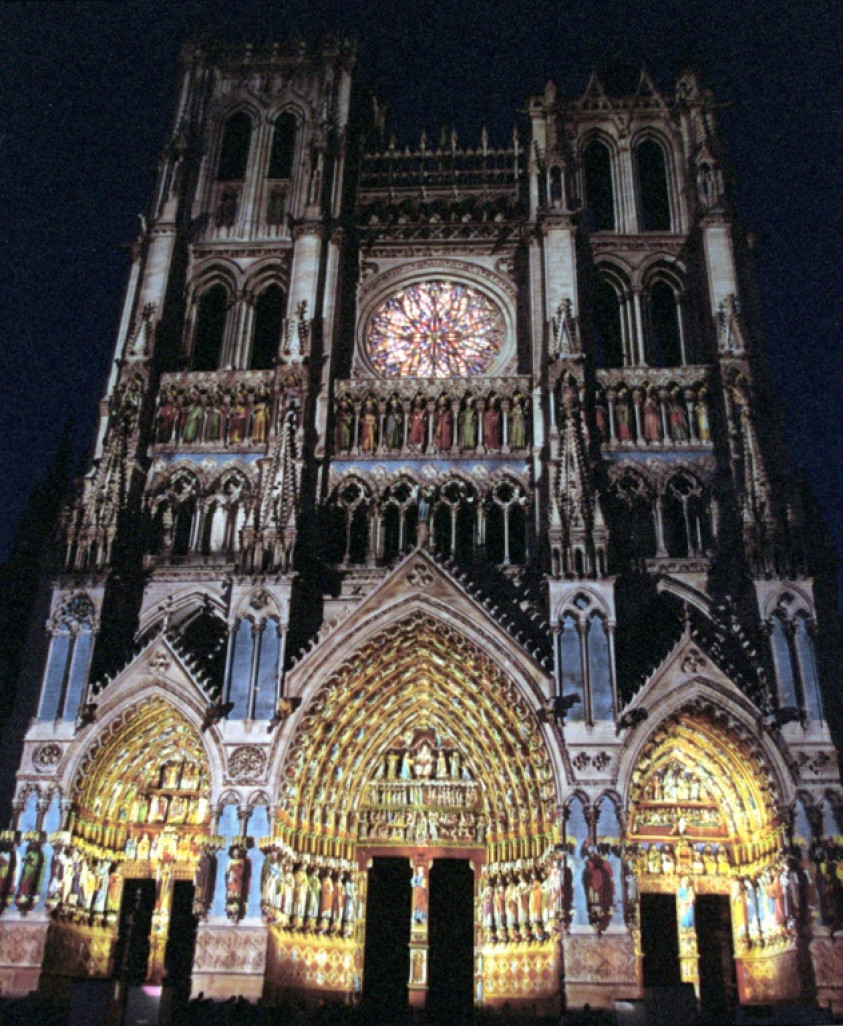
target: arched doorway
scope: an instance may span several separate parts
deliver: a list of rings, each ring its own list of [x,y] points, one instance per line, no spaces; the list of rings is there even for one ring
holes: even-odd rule
[[[795,974],[797,921],[786,910],[797,884],[787,860],[784,827],[779,817],[773,780],[757,739],[736,720],[713,708],[694,705],[664,721],[651,736],[632,775],[627,850],[640,894],[643,984],[657,986],[674,981],[692,985],[706,1012],[723,1013],[737,1003],[798,998],[799,987]],[[676,930],[676,937],[665,939],[668,930]]]
[[[409,860],[413,901],[407,989],[409,1003],[423,1005],[429,984],[429,917],[417,904],[426,894],[436,860],[455,859],[470,867],[472,893],[469,908],[474,1001],[486,1004],[527,998],[537,1002],[556,994],[552,905],[555,790],[549,756],[538,720],[519,688],[500,666],[454,626],[419,610],[372,637],[331,674],[306,707],[285,759],[272,841],[265,846],[269,864],[277,866],[278,881],[263,909],[272,923],[267,975],[269,994],[291,986],[344,998],[365,992],[367,967],[363,959],[366,919],[377,911],[369,905],[368,874],[374,859],[389,857]],[[489,896],[499,887],[510,901],[497,911]],[[513,969],[510,949],[531,942]]]
[[[99,735],[76,770],[70,795],[70,806],[62,832],[54,836],[54,852],[46,902],[53,915],[44,961],[45,972],[57,976],[127,976],[131,982],[161,983],[167,974],[176,985],[175,976],[189,974],[192,959],[184,949],[190,943],[192,910],[199,911],[208,893],[213,848],[210,825],[210,776],[207,756],[198,732],[170,703],[156,696],[132,706]],[[167,949],[172,926],[179,935],[178,951]]]

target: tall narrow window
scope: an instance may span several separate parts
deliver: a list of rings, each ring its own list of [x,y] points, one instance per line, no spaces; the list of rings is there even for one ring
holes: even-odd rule
[[[217,178],[221,181],[241,181],[245,178],[248,161],[252,128],[250,119],[245,112],[240,112],[229,118],[225,125],[218,168]]]
[[[201,371],[215,370],[219,368],[222,352],[228,304],[228,293],[223,285],[217,284],[202,295],[199,302],[194,340],[192,365],[194,370]]]
[[[638,182],[639,208],[639,227],[641,231],[667,231],[671,229],[670,207],[664,151],[658,143],[649,139],[642,142],[636,149],[636,166]]]
[[[682,364],[682,354],[679,312],[675,291],[666,282],[658,281],[651,287],[649,297],[649,325],[650,329],[649,362],[652,367],[676,367]]]
[[[623,366],[623,352],[620,307],[618,295],[614,287],[602,277],[598,282],[594,295],[595,359],[599,367],[614,368]]]
[[[267,177],[271,179],[288,179],[292,177],[293,162],[295,149],[297,126],[295,116],[290,112],[285,112],[278,117],[275,123]]]
[[[284,308],[284,294],[279,286],[272,284],[262,291],[256,302],[253,341],[250,360],[250,369],[257,370],[271,369],[278,351],[282,327]]]
[[[583,164],[585,183],[585,200],[589,230],[594,231],[615,231],[615,223],[611,163],[611,156],[608,148],[601,142],[593,141],[586,148],[583,155]]]
[[[561,632],[559,640],[560,650],[560,664],[561,688],[563,697],[569,697],[574,700],[566,716],[572,721],[584,721],[588,717],[585,705],[584,670],[582,658],[582,648],[576,620],[569,612],[561,622]]]

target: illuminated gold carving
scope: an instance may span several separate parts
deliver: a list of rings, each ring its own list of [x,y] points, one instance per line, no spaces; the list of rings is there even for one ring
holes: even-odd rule
[[[45,902],[57,920],[46,944],[45,966],[78,975],[107,975],[124,883],[127,879],[147,877],[156,880],[156,902],[153,910],[148,979],[159,982],[164,976],[164,959],[174,881],[197,879],[197,914],[204,914],[208,897],[197,878],[218,840],[208,836],[210,783],[207,760],[199,735],[170,704],[157,698],[133,706],[95,742],[83,761],[71,791],[72,803],[67,828],[49,838],[54,850]]]
[[[369,641],[328,681],[306,711],[285,765],[276,821],[277,836],[295,851],[345,858],[352,857],[356,841],[446,843],[443,833],[461,844],[485,844],[490,862],[537,858],[551,845],[555,793],[549,761],[536,719],[500,668],[459,632],[431,617],[416,613]]]
[[[637,870],[639,875],[730,875],[736,867],[760,873],[783,845],[783,830],[775,812],[771,786],[759,758],[741,738],[711,717],[701,712],[690,711],[662,726],[654,735],[632,778],[629,840],[638,850]]]

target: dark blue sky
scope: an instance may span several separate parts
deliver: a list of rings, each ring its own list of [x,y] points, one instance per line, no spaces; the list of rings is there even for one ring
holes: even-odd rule
[[[358,37],[361,72],[390,106],[390,123],[400,142],[416,141],[423,127],[436,138],[441,124],[455,125],[462,143],[473,144],[485,123],[493,142],[505,143],[526,99],[552,78],[565,94],[582,91],[592,65],[613,54],[647,66],[660,86],[671,89],[677,64],[688,55],[702,63],[721,103],[722,134],[739,182],[742,219],[758,236],[758,266],[772,370],[787,411],[792,458],[804,466],[841,548],[843,525],[837,511],[841,490],[840,262],[839,175],[840,88],[839,9],[833,0],[765,4],[754,0],[702,3],[673,0],[602,0],[598,3],[436,0],[268,2],[139,2],[64,3],[7,3],[0,8],[3,60],[0,69],[0,376],[6,398],[0,407],[1,558],[5,556],[26,496],[55,449],[65,417],[74,415],[77,453],[86,454],[115,336],[128,268],[121,247],[137,234],[137,213],[145,209],[173,101],[178,45],[205,17],[223,38],[279,39],[335,27]]]

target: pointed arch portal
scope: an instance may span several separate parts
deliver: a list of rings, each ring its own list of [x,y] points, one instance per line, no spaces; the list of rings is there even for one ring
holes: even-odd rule
[[[262,844],[282,879],[273,910],[265,908],[273,922],[266,972],[277,990],[295,985],[339,991],[365,990],[363,958],[368,869],[373,858],[396,856],[409,860],[412,895],[408,991],[411,1004],[423,1004],[428,985],[427,897],[431,868],[437,859],[463,859],[471,864],[473,878],[475,997],[484,1000],[547,996],[554,990],[554,945],[550,923],[556,787],[540,723],[519,688],[497,663],[455,627],[424,611],[415,611],[369,639],[326,680],[306,706],[283,765],[273,837]],[[495,921],[480,914],[482,895],[498,885],[509,892],[510,911]],[[516,944],[524,949],[517,965],[504,957]]]
[[[779,1000],[799,994],[793,933],[797,920],[792,901],[800,886],[787,860],[785,827],[777,812],[776,786],[757,740],[739,723],[711,708],[690,706],[665,721],[654,731],[637,761],[630,783],[630,811],[627,838],[630,866],[642,896],[643,984],[657,983],[665,974],[665,927],[678,932],[678,979],[693,986],[709,1009],[724,1013],[738,1001],[768,1000],[772,992]]]
[[[115,970],[118,942],[126,908],[134,903],[134,947],[127,957],[134,965],[137,981],[161,982],[169,965],[167,945],[171,922],[181,907],[202,903],[200,866],[213,858],[216,839],[210,836],[210,765],[200,733],[172,704],[160,697],[153,697],[127,708],[105,728],[77,766],[71,785],[69,811],[63,829],[50,837],[55,850],[45,904],[54,915],[45,951],[45,971],[57,974],[108,976]]]

